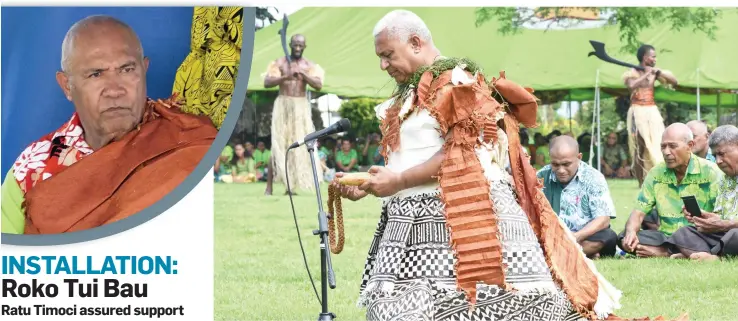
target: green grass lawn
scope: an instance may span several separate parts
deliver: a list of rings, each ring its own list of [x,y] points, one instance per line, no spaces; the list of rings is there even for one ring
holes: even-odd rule
[[[288,197],[280,195],[285,191],[282,185],[275,185],[275,196],[264,197],[264,184],[233,185],[215,184],[215,320],[315,320],[321,310],[308,279],[301,254]],[[624,294],[618,315],[627,317],[664,315],[675,319],[681,312],[688,312],[691,320],[738,320],[738,265],[737,261],[704,263],[663,259],[605,259],[596,261],[599,271]],[[380,203],[373,197],[354,203],[344,199],[344,215],[346,242],[342,253],[332,256],[337,282],[337,288],[329,291],[329,309],[337,315],[337,320],[365,320],[364,311],[355,306],[365,257],[378,220]],[[317,227],[317,206],[315,196],[304,192],[294,199],[303,242],[313,277],[320,294],[319,239],[311,231]],[[618,217],[612,224],[617,233],[622,230],[638,190],[636,181],[609,180]],[[327,198],[327,189],[324,185],[322,194],[325,202]]]

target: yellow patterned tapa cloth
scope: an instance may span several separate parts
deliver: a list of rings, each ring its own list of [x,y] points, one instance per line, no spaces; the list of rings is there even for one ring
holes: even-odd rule
[[[182,109],[186,112],[197,115],[208,115],[218,129],[220,128],[230,104],[239,66],[242,42],[243,22],[243,7],[195,7],[191,32],[191,51],[177,70],[173,90],[180,98],[184,100]]]

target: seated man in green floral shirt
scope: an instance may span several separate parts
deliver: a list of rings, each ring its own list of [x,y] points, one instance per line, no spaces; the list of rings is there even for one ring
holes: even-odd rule
[[[669,241],[669,237],[681,227],[693,225],[683,214],[683,205],[682,196],[694,196],[702,209],[709,212],[713,210],[718,188],[718,183],[723,174],[716,164],[694,155],[691,151],[694,144],[692,133],[684,123],[674,123],[666,128],[662,137],[661,149],[665,161],[656,165],[650,170],[645,179],[637,199],[636,206],[632,212],[626,224],[625,230],[619,237],[619,246],[627,252],[634,253],[640,257],[667,257],[678,252]],[[655,206],[657,210],[660,222],[658,230],[640,230],[644,218]]]
[[[716,128],[709,140],[710,147],[716,157],[716,162],[725,175],[723,177],[718,186],[718,193],[715,203],[715,207],[712,213],[703,209],[701,217],[693,217],[684,209],[684,215],[695,225],[683,227],[676,231],[672,237],[670,242],[676,245],[682,257],[698,260],[715,260],[722,256],[734,256],[738,254],[738,128],[731,125],[726,125]]]

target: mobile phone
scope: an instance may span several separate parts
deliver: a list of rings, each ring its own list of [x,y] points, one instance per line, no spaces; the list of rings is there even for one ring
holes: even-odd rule
[[[694,196],[683,196],[680,198],[682,198],[684,205],[686,209],[692,216],[699,217],[701,216],[701,210]]]

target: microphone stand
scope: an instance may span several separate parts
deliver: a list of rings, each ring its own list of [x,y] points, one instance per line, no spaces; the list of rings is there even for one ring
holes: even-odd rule
[[[321,264],[321,285],[322,297],[321,302],[322,308],[318,320],[321,321],[330,321],[336,318],[335,314],[328,311],[328,285],[331,289],[335,289],[336,285],[334,272],[332,267],[328,237],[328,222],[327,215],[324,211],[321,195],[320,182],[317,172],[314,154],[315,148],[315,139],[305,143],[310,157],[318,205],[318,216],[319,224],[318,229],[313,231],[313,235],[320,236]]]

